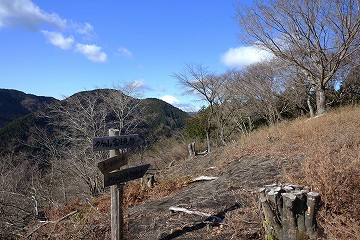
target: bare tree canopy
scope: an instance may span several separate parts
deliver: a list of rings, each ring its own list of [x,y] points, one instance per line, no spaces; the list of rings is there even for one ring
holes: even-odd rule
[[[210,143],[210,133],[212,126],[211,120],[216,117],[217,124],[218,130],[218,136],[220,141],[225,145],[224,126],[224,117],[223,104],[225,100],[226,96],[226,84],[229,78],[229,74],[217,75],[209,70],[208,68],[202,65],[190,64],[186,64],[186,68],[182,72],[173,74],[173,77],[178,80],[179,84],[183,86],[186,90],[186,93],[193,94],[200,96],[201,99],[207,102],[209,109],[207,119],[207,124],[204,129],[206,134],[207,142],[207,150],[209,153],[211,148]]]
[[[281,113],[285,110],[286,106],[279,107],[280,97],[282,93],[283,85],[282,79],[278,75],[277,70],[274,66],[275,64],[271,61],[267,62],[263,62],[251,65],[240,71],[234,71],[233,79],[229,87],[229,92],[233,97],[233,101],[237,102],[243,108],[250,108],[253,112],[263,116],[269,124],[274,124],[281,119]]]
[[[359,4],[358,0],[339,0],[335,1],[315,0],[298,0],[292,1],[280,0],[258,1],[251,7],[238,6],[237,16],[240,26],[245,33],[241,36],[242,40],[248,43],[257,45],[273,54],[277,57],[288,62],[303,72],[310,82],[316,93],[317,110],[317,114],[322,114],[325,110],[325,93],[326,85],[335,75],[338,70],[349,62],[357,51],[359,47],[359,31],[360,27]]]

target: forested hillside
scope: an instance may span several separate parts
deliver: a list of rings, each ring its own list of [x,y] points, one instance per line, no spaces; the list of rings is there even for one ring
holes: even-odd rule
[[[57,101],[55,98],[50,97],[36,96],[32,94],[27,94],[20,91],[7,89],[0,89],[0,128],[4,126],[15,118],[23,116],[27,114],[38,110],[44,107],[48,104]]]
[[[98,137],[107,136],[109,128],[115,128],[120,130],[122,134],[140,134],[140,148],[133,153],[140,153],[162,139],[170,137],[179,129],[183,128],[188,114],[158,99],[139,99],[129,96],[118,90],[112,89],[100,89],[91,91],[80,92],[61,101],[52,101],[34,106],[27,105],[30,110],[17,112],[18,117],[0,129],[1,178],[1,208],[3,212],[0,225],[2,235],[22,228],[35,216],[50,206],[67,204],[82,196],[98,196],[104,192],[101,174],[95,165],[100,160],[106,158],[106,153],[102,152],[97,154],[92,153],[92,137]],[[14,101],[15,105],[3,104],[3,112],[9,112],[17,106],[21,105],[19,101]],[[28,96],[20,92],[16,92],[22,96]],[[14,93],[10,89],[7,93]],[[18,211],[20,207],[22,211]]]

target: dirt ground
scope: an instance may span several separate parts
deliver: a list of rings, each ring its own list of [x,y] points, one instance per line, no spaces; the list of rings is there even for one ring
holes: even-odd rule
[[[172,195],[161,199],[151,200],[127,210],[128,224],[128,239],[159,239],[163,240],[174,239],[261,239],[261,220],[257,204],[257,189],[264,185],[279,182],[282,161],[286,165],[286,160],[281,161],[250,156],[245,156],[223,163],[220,168],[216,167],[218,155],[206,156],[200,156],[182,163],[169,169],[169,176],[184,173],[192,177],[204,175],[219,177],[215,180],[190,183],[187,187]],[[172,212],[168,209],[173,206],[185,208],[189,210],[202,212],[211,216],[202,216],[180,212]]]

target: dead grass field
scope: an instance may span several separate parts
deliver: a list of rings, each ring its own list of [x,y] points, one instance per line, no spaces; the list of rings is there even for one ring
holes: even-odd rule
[[[324,229],[326,239],[360,239],[360,107],[348,107],[326,113],[325,115],[310,119],[299,119],[258,130],[222,148],[217,149],[210,155],[193,159],[186,159],[186,146],[173,146],[174,152],[169,146],[167,153],[173,153],[177,156],[167,156],[171,164],[164,164],[165,168],[157,175],[158,181],[153,189],[144,189],[138,181],[134,181],[126,188],[124,201],[128,209],[128,214],[125,220],[131,223],[127,225],[133,239],[160,239],[153,236],[174,236],[179,235],[175,239],[261,239],[261,222],[257,208],[256,189],[262,184],[270,182],[287,182],[310,186],[312,190],[321,193],[322,205],[318,218],[320,227]],[[49,220],[55,220],[72,211],[79,211],[67,219],[41,227],[27,239],[109,239],[109,205],[109,194],[99,198],[87,200],[62,208],[48,210]],[[191,221],[200,221],[189,217],[173,215],[168,212],[168,204],[185,203],[200,210],[207,211],[224,212],[225,225],[200,228],[198,224],[190,225]],[[200,175],[219,175],[219,181],[195,185],[188,185],[188,179]],[[38,222],[29,228],[28,234],[38,227]],[[149,219],[157,219],[156,223],[151,223]],[[238,206],[226,211],[230,206]],[[211,199],[206,199],[210,192]]]
[[[280,159],[286,158],[291,160],[291,164],[283,168],[282,181],[310,186],[312,190],[320,193],[323,205],[319,214],[319,220],[329,239],[360,239],[360,107],[348,107],[330,112],[322,116],[310,119],[301,119],[290,122],[285,122],[269,128],[262,129],[239,141],[228,155],[241,155],[248,154]]]

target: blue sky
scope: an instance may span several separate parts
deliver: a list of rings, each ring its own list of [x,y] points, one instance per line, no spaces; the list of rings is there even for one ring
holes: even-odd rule
[[[0,0],[0,88],[14,89],[41,96],[52,96],[58,99],[62,99],[80,91],[111,87],[114,85],[135,84],[144,98],[150,97],[159,98],[187,111],[197,110],[203,103],[195,101],[196,96],[183,95],[184,90],[171,75],[181,72],[187,63],[204,65],[216,73],[222,73],[234,67],[242,67],[258,60],[261,54],[254,47],[242,45],[238,38],[239,29],[234,18],[237,0],[183,0],[179,1],[159,0],[109,0],[105,1],[95,0],[60,0],[56,1],[42,0]]]

